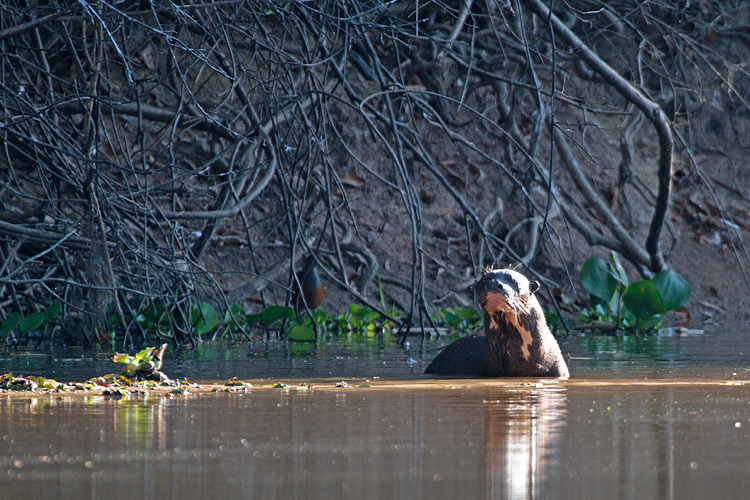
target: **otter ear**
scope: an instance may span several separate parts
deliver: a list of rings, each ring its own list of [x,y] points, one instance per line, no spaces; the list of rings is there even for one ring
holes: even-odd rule
[[[540,286],[539,282],[535,281],[531,281],[529,284],[529,289],[532,294],[536,292],[540,287]]]

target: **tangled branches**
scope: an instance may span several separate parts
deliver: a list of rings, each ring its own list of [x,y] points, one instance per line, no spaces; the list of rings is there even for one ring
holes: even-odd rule
[[[569,224],[590,243],[619,251],[644,273],[665,267],[661,231],[669,204],[673,155],[672,122],[699,85],[675,85],[674,72],[697,57],[711,68],[718,56],[695,42],[698,32],[719,28],[719,17],[734,18],[724,4],[688,14],[696,32],[664,20],[680,11],[675,3],[604,3],[582,0],[549,11],[540,0],[519,2],[280,2],[231,0],[204,4],[117,2],[4,3],[0,9],[2,137],[0,204],[0,310],[36,310],[55,297],[64,303],[68,339],[95,342],[97,329],[115,318],[127,342],[142,335],[135,317],[150,306],[161,303],[174,316],[174,341],[189,341],[188,304],[199,299],[225,305],[255,296],[261,302],[287,300],[303,255],[315,255],[328,282],[386,315],[385,301],[372,299],[373,280],[379,275],[389,300],[406,311],[404,327],[427,320],[432,301],[455,300],[479,264],[497,262],[533,264],[540,252],[551,252],[562,268],[571,258]],[[638,188],[631,173],[611,175],[620,153],[590,146],[611,122],[642,112],[651,123],[661,148],[640,183],[657,183],[656,195]],[[641,197],[653,207],[647,231],[632,226],[604,192],[608,189]],[[734,85],[730,99],[746,110],[745,96]],[[553,142],[568,176],[555,172],[556,158]],[[664,45],[675,54],[668,60],[658,56]],[[632,133],[622,149],[632,151]]]

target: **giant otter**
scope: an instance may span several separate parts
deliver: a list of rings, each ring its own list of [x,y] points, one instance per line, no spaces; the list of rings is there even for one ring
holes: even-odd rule
[[[484,315],[485,335],[473,335],[461,338],[444,349],[425,370],[427,374],[476,376],[489,377],[569,377],[569,372],[557,342],[547,326],[542,309],[534,294],[539,288],[538,282],[530,282],[524,275],[512,270],[486,268],[475,286],[479,305]]]

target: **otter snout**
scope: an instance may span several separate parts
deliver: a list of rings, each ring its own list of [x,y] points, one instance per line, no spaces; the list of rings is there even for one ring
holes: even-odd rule
[[[539,288],[539,283],[535,281],[530,281],[524,276],[514,271],[507,269],[487,271],[478,281],[475,286],[478,304],[485,311],[489,313],[497,311],[511,311],[519,308],[526,309],[526,304],[530,298]]]

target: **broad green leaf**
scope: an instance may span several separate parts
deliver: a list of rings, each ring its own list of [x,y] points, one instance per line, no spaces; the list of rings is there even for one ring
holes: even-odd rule
[[[313,330],[307,327],[301,325],[297,325],[290,329],[288,336],[288,340],[294,342],[316,342],[315,334]]]
[[[265,316],[263,312],[259,313],[251,314],[247,314],[245,317],[246,322],[250,325],[251,325],[260,321],[263,320]]]
[[[17,327],[21,322],[23,317],[19,312],[14,312],[6,317],[2,324],[0,337],[5,337],[11,331]]]
[[[360,306],[356,304],[350,304],[349,309],[350,313],[355,316],[360,316],[364,314],[363,307]]]
[[[628,310],[634,314],[640,324],[645,322],[655,315],[665,313],[663,302],[658,290],[651,281],[643,280],[631,284],[623,295],[623,301]]]
[[[617,285],[617,281],[610,271],[610,265],[604,260],[597,256],[593,256],[586,260],[583,266],[580,276],[580,280],[585,289],[593,296],[598,298],[607,304],[615,292]]]
[[[156,329],[158,330],[160,334],[167,334],[171,333],[172,326],[172,322],[173,318],[171,314],[166,311],[164,311],[159,317],[157,322],[155,324]]]
[[[266,307],[263,311],[263,318],[269,326],[270,325],[278,320],[287,319],[295,319],[296,315],[293,309],[289,307],[274,305]]]
[[[20,324],[20,330],[22,334],[38,328],[40,327],[44,319],[44,316],[42,312],[36,312],[24,317]]]
[[[639,328],[644,329],[649,329],[657,327],[661,322],[664,316],[657,314],[643,321],[638,324]]]
[[[652,281],[659,292],[663,300],[665,310],[669,311],[681,306],[687,302],[691,294],[691,290],[690,286],[682,276],[671,270],[662,270],[653,277]]]
[[[145,318],[153,323],[157,323],[159,319],[164,313],[164,306],[161,304],[153,304],[145,310],[143,314]]]
[[[212,330],[217,323],[218,315],[215,309],[211,304],[204,302],[198,304],[194,304],[191,308],[191,316],[190,323],[197,335],[202,335]]]
[[[592,317],[591,312],[589,309],[584,309],[584,310],[578,313],[578,317],[580,318],[583,323],[587,323],[593,321],[594,318]]]
[[[106,324],[109,329],[113,328],[117,326],[119,322],[118,316],[114,314],[110,314],[107,319],[107,320]],[[126,317],[126,322],[127,320],[127,315]]]
[[[334,318],[333,320],[337,327],[343,330],[348,328],[349,324],[348,320],[344,314],[340,314],[340,315]]]
[[[603,314],[607,307],[607,302],[598,297],[594,295],[590,295],[589,300],[590,309],[601,310]]]
[[[236,317],[244,314],[242,307],[238,304],[231,304],[225,313],[225,321],[231,320],[233,316]]]
[[[363,321],[368,324],[373,322],[375,320],[380,317],[380,313],[370,310],[363,317]]]
[[[54,300],[43,312],[45,322],[49,322],[57,316],[61,310],[62,306],[60,300]]]
[[[242,329],[246,327],[248,323],[247,315],[244,312],[241,306],[237,304],[231,304],[225,313],[224,322],[230,329]]]
[[[362,325],[362,319],[360,316],[356,315],[352,315],[349,319],[349,323],[351,327],[351,328],[356,329],[360,328]]]
[[[600,320],[605,321],[609,319],[607,312],[606,304],[602,302],[597,302],[592,309],[596,316]]]

